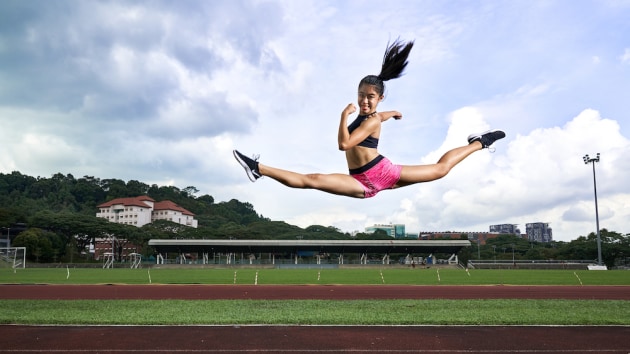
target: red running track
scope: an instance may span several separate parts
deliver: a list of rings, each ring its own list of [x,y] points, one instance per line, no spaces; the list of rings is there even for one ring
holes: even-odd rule
[[[576,354],[589,353],[630,354],[630,326],[346,326],[51,326],[0,325],[0,353],[251,353],[377,353],[567,353]],[[268,286],[144,285],[0,285],[0,299],[279,299],[428,299],[433,298],[456,299],[475,298],[486,299],[509,298],[600,299],[630,300],[630,287],[622,286],[553,286],[301,286]]]

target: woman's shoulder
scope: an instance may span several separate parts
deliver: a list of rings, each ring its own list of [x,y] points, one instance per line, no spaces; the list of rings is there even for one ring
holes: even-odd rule
[[[364,119],[362,124],[363,124],[369,127],[380,127],[380,126],[382,122],[377,112],[374,114],[368,116]]]
[[[377,114],[374,114],[370,115],[359,115],[348,127],[351,133],[353,131],[360,126],[364,128],[371,128],[379,126],[381,122],[380,119],[376,119],[374,118],[378,118]]]

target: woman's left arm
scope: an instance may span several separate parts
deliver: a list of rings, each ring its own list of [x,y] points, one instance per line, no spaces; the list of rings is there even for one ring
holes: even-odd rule
[[[397,111],[385,111],[383,112],[379,112],[378,114],[380,118],[381,122],[384,122],[391,118],[393,118],[397,120],[402,119],[402,113],[401,113]]]

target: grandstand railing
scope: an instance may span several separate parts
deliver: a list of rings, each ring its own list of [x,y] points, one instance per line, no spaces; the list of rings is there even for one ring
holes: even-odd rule
[[[588,266],[597,262],[594,260],[524,260],[468,260],[468,267],[472,269],[552,269],[587,269]]]

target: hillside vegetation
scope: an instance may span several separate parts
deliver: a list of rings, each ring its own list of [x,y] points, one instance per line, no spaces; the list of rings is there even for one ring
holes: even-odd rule
[[[70,174],[65,175],[58,173],[49,178],[28,176],[16,171],[9,174],[0,174],[0,232],[6,232],[10,227],[13,246],[26,246],[30,261],[44,262],[77,261],[93,239],[113,235],[142,246],[142,254],[154,253],[147,245],[148,239],[168,239],[173,238],[198,239],[389,239],[382,230],[372,234],[362,233],[351,235],[331,226],[317,225],[301,228],[282,221],[274,221],[257,213],[252,204],[234,199],[217,203],[212,196],[207,194],[196,196],[199,192],[195,186],[184,187],[150,185],[136,180],[102,179],[91,176],[76,178]],[[533,243],[512,235],[502,235],[489,241],[478,250],[476,245],[460,252],[460,260],[464,262],[468,259],[533,259],[594,260],[598,257],[594,232],[586,236],[575,235],[576,239],[570,242]],[[169,200],[194,213],[199,225],[196,229],[165,221],[159,221],[139,228],[132,226],[112,223],[96,217],[97,205],[118,198],[147,195],[157,201]],[[608,267],[618,263],[625,264],[625,260],[630,254],[630,236],[603,229],[601,233],[603,258]],[[467,239],[466,233],[454,237]],[[20,234],[14,237],[16,230]]]

